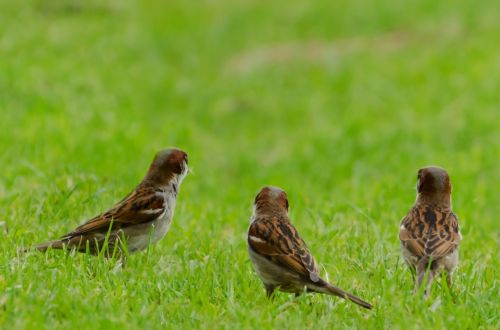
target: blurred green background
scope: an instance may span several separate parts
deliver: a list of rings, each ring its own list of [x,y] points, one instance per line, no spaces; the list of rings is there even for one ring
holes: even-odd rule
[[[0,276],[0,328],[141,328],[146,327],[189,328],[499,328],[498,280],[500,152],[500,2],[493,0],[423,1],[214,1],[189,1],[0,0],[0,230],[2,234]],[[110,261],[54,253],[19,255],[18,248],[64,234],[87,218],[107,209],[138,183],[157,149],[174,145],[188,151],[193,172],[183,183],[172,228],[165,239],[146,253],[134,255],[123,270]],[[372,314],[330,297],[306,296],[296,300],[283,293],[270,304],[246,257],[245,236],[253,198],[262,185],[278,185],[289,193],[292,219],[331,281],[378,305]],[[453,199],[464,237],[455,288],[448,294],[437,284],[431,300],[425,303],[411,296],[412,279],[401,263],[397,235],[399,222],[414,202],[416,170],[430,163],[448,168],[454,187]]]

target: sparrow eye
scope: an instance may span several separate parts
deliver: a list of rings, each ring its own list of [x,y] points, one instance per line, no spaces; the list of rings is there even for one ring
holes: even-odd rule
[[[175,169],[175,173],[180,174],[182,173],[183,169],[183,167],[181,163],[177,163],[179,164],[176,164]]]
[[[423,183],[421,179],[421,174],[419,173],[417,177],[417,191],[420,193],[421,192],[423,187]]]

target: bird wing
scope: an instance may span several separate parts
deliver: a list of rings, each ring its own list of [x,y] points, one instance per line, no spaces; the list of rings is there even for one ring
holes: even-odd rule
[[[458,246],[461,239],[459,231],[458,220],[455,214],[449,210],[443,210],[427,206],[425,207],[414,207],[402,221],[399,234],[399,237],[402,243],[414,256],[421,257],[427,256],[435,259],[443,257],[453,252]]]
[[[109,210],[91,219],[78,227],[64,237],[80,235],[97,231],[105,231],[109,229],[111,223],[113,223],[113,228],[119,228],[134,224],[138,224],[153,221],[165,211],[165,198],[162,192],[152,188],[140,188],[135,190]]]
[[[287,218],[276,216],[257,219],[251,223],[248,234],[248,244],[258,254],[289,270],[315,282],[319,281],[319,274],[318,267],[306,244],[300,237],[296,229]]]

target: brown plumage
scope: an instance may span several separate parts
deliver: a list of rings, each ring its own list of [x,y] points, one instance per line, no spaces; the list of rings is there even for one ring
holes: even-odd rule
[[[157,153],[146,175],[139,185],[128,195],[109,210],[91,219],[57,240],[37,245],[34,247],[42,252],[50,248],[57,249],[68,248],[83,252],[88,251],[93,254],[98,254],[107,241],[107,248],[108,254],[113,252],[115,247],[121,252],[122,246],[126,245],[128,252],[132,253],[146,248],[150,242],[154,243],[161,239],[169,229],[173,216],[177,194],[181,183],[188,171],[187,162],[187,155],[184,151],[177,149],[167,149]]]
[[[320,277],[317,264],[306,244],[301,238],[297,231],[288,218],[288,201],[286,193],[278,187],[264,187],[257,196],[254,203],[254,212],[248,232],[248,250],[250,258],[258,275],[264,284],[268,298],[272,295],[275,289],[300,295],[304,290],[333,295],[349,300],[363,307],[371,309],[372,305],[341,289],[333,286]]]
[[[415,292],[419,289],[423,283],[428,269],[427,283],[424,295],[428,293],[434,279],[440,271],[446,270],[448,285],[451,286],[451,275],[458,263],[458,249],[461,238],[457,216],[451,211],[451,184],[448,174],[444,169],[437,167],[427,167],[418,170],[417,195],[416,203],[401,223],[399,234],[403,256],[413,273],[416,273],[416,281]]]

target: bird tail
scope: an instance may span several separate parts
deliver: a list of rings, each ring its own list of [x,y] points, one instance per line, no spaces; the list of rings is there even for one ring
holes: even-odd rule
[[[435,270],[436,260],[432,260],[431,256],[423,256],[418,262],[416,269],[417,281],[415,291],[416,293],[420,289],[424,281],[427,270],[429,270],[426,285],[426,290],[424,290],[424,298],[427,294],[427,288],[431,287],[433,280],[435,276]]]
[[[367,302],[352,294],[332,285],[325,281],[320,279],[322,286],[314,286],[313,291],[319,292],[323,293],[337,296],[355,303],[363,307],[371,310],[374,306]]]
[[[47,251],[49,248],[53,249],[76,248],[77,250],[81,250],[82,242],[82,237],[80,236],[73,237],[69,236],[64,236],[60,238],[61,239],[46,242],[34,245],[30,248],[24,250],[24,252],[34,249],[43,252]]]
[[[67,244],[67,240],[54,240],[56,241],[51,241],[42,243],[35,245],[31,248],[25,249],[24,251],[26,252],[32,249],[35,249],[39,251],[43,252],[49,249],[49,248],[56,249],[61,249]]]
[[[51,241],[35,245],[32,247],[24,250],[25,253],[33,249],[43,252],[47,251],[49,249],[62,249],[75,250],[79,252],[85,253],[87,251],[91,254],[98,255],[102,249],[105,249],[106,256],[112,256],[115,252],[115,247],[120,253],[120,246],[115,245],[115,242],[99,241],[96,239],[93,240],[80,235],[81,236],[65,236],[58,240]]]

